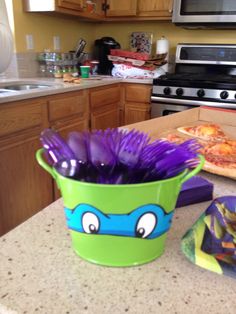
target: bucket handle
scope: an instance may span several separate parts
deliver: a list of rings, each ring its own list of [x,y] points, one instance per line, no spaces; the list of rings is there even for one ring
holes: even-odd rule
[[[198,173],[202,168],[204,164],[205,160],[204,156],[199,154],[198,157],[200,161],[197,167],[195,168],[191,171],[186,174],[181,181],[181,185],[182,184]]]
[[[56,180],[56,175],[53,170],[53,167],[50,166],[44,161],[43,156],[44,149],[43,148],[39,148],[41,149],[38,149],[36,153],[36,157],[37,161],[41,167],[45,170]]]

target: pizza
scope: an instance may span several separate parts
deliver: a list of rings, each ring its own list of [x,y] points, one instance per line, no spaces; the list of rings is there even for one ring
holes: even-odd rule
[[[183,143],[186,139],[187,138],[182,137],[179,135],[175,133],[168,133],[164,139],[169,140],[167,141],[173,142],[177,144],[179,144]]]
[[[201,125],[188,126],[184,126],[177,128],[178,131],[187,135],[205,140],[217,141],[221,141],[227,138],[227,137],[224,132],[219,125],[215,124],[199,124]]]
[[[228,141],[226,140],[221,142],[215,143],[217,142],[206,143],[202,150],[202,154],[204,155],[205,159],[205,163],[203,167],[203,169],[207,171],[212,173],[221,175],[236,179],[236,141],[230,140]]]
[[[229,177],[235,179],[236,179],[236,140],[230,139],[226,137],[223,131],[219,133],[219,137],[213,136],[214,132],[208,132],[208,136],[210,133],[211,135],[210,139],[206,140],[206,136],[205,138],[197,136],[193,136],[197,142],[201,147],[198,152],[203,155],[205,159],[203,170],[211,173]],[[180,144],[190,138],[183,135],[174,131],[168,133],[165,137],[166,140]],[[217,130],[221,131],[221,129],[214,125]],[[214,126],[211,123],[210,126]]]

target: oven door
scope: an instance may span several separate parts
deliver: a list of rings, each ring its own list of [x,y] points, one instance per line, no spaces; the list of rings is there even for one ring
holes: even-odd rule
[[[171,104],[167,104],[152,102],[151,105],[151,118],[155,118],[168,115],[175,113],[177,113],[188,109],[192,109],[193,107],[194,106],[179,105]]]
[[[236,0],[207,0],[209,1],[203,0],[174,0],[173,13],[172,22],[177,24],[180,23],[216,23],[220,24],[229,23],[236,23]]]
[[[174,98],[164,97],[153,95],[151,97],[151,101],[152,105],[156,103],[158,104],[160,103],[166,105],[170,105],[171,107],[175,106],[176,107],[180,107],[190,109],[196,107],[202,106],[215,107],[227,109],[236,109],[236,102],[220,102],[216,101],[200,100],[194,100],[186,98]],[[182,109],[185,110],[187,109]]]

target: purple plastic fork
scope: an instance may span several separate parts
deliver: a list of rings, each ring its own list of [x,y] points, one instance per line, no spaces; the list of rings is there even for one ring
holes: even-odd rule
[[[46,129],[41,135],[41,141],[50,159],[50,163],[63,175],[72,177],[82,181],[111,184],[138,183],[164,179],[174,176],[188,168],[194,167],[198,162],[197,153],[201,147],[195,140],[190,140],[178,145],[165,140],[158,140],[149,144],[150,139],[147,134],[134,129],[130,131],[123,130],[117,129],[98,130],[79,132],[71,132],[68,137],[68,144],[63,140],[58,133],[50,129]]]
[[[55,131],[51,129],[46,129],[41,133],[40,140],[46,152],[47,158],[48,156],[49,161],[60,174],[67,177],[76,177],[79,172],[79,164],[75,157],[73,152],[61,136]]]
[[[133,168],[137,165],[138,161],[139,161],[142,150],[147,144],[149,140],[148,135],[140,132],[139,131],[131,130],[131,131],[124,135],[124,136],[121,141],[120,148],[118,154],[118,158],[119,162],[128,167]]]

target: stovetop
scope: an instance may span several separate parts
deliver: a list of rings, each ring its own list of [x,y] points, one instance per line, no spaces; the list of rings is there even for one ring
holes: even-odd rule
[[[168,73],[153,80],[152,101],[157,102],[170,102],[183,104],[208,105],[207,103],[215,103],[220,106],[230,108],[236,108],[236,45],[216,45],[194,44],[179,44],[177,47],[175,73]]]
[[[212,74],[192,73],[173,73],[164,75],[163,75],[153,81],[153,85],[168,86],[190,87],[194,87],[214,89],[225,89],[236,90],[236,75],[215,74],[217,73]]]

